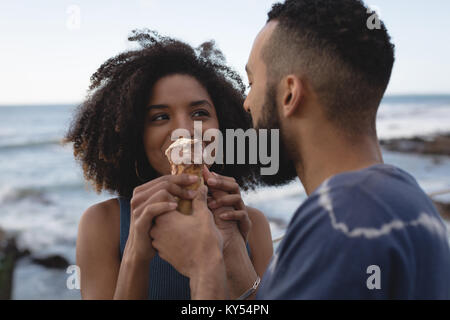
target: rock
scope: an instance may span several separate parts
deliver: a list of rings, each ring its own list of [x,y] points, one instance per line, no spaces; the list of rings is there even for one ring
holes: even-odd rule
[[[434,201],[434,203],[437,209],[441,215],[444,220],[450,221],[450,203],[444,203],[436,201]]]
[[[31,260],[35,263],[43,266],[49,268],[61,269],[65,269],[69,266],[69,262],[63,257],[59,255],[50,255],[52,256],[42,257],[31,257]]]
[[[30,255],[31,253],[29,249],[25,249],[23,250],[18,252],[17,260],[18,259],[19,259]]]
[[[401,138],[380,140],[380,144],[386,149],[392,151],[423,154],[432,155],[450,155],[450,133],[445,134],[437,135],[425,137]]]
[[[12,294],[13,282],[13,275],[16,261],[19,255],[19,252],[17,248],[15,239],[13,236],[9,235],[3,230],[0,227],[0,300],[7,300],[11,299]]]

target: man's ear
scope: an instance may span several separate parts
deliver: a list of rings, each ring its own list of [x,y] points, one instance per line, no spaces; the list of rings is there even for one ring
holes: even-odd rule
[[[282,92],[282,112],[284,117],[288,117],[292,116],[299,110],[300,106],[304,93],[304,88],[301,79],[294,75],[289,75],[285,77],[282,83],[281,94]]]

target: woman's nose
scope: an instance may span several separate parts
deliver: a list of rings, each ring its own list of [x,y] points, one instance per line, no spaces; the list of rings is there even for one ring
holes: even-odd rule
[[[183,129],[188,131],[190,133],[191,137],[194,137],[194,133],[195,129],[194,122],[191,118],[185,117],[178,117],[173,123],[172,131],[179,129]]]

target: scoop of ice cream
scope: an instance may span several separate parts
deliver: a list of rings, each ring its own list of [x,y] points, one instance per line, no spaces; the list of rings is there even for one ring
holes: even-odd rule
[[[174,142],[166,149],[165,154],[171,164],[188,164],[195,163],[195,160],[202,162],[202,145],[201,141],[197,139],[179,138]],[[197,148],[193,147],[197,144],[199,144]],[[194,156],[197,155],[197,157]]]

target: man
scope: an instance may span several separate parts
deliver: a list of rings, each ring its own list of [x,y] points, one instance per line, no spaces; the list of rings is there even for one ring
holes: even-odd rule
[[[275,177],[267,177],[269,182],[278,183],[299,177],[309,197],[294,214],[285,236],[259,286],[256,299],[449,299],[450,253],[445,225],[433,205],[412,176],[400,169],[384,164],[377,138],[375,120],[378,107],[388,84],[394,60],[394,47],[383,23],[378,28],[368,28],[367,23],[371,14],[360,0],[286,0],[283,4],[277,3],[268,14],[268,21],[255,40],[246,68],[251,89],[243,107],[251,113],[256,128],[280,129],[280,173]],[[177,220],[176,212],[159,216],[151,233],[155,246],[163,253],[178,250],[176,255],[165,254],[176,268],[191,279],[191,298],[203,299],[228,298],[225,278],[229,271],[224,268],[221,238],[215,227],[206,203],[206,190],[202,189],[193,203],[195,215]],[[242,268],[241,283],[251,288],[250,270]],[[188,224],[196,233],[185,231],[181,224]]]

